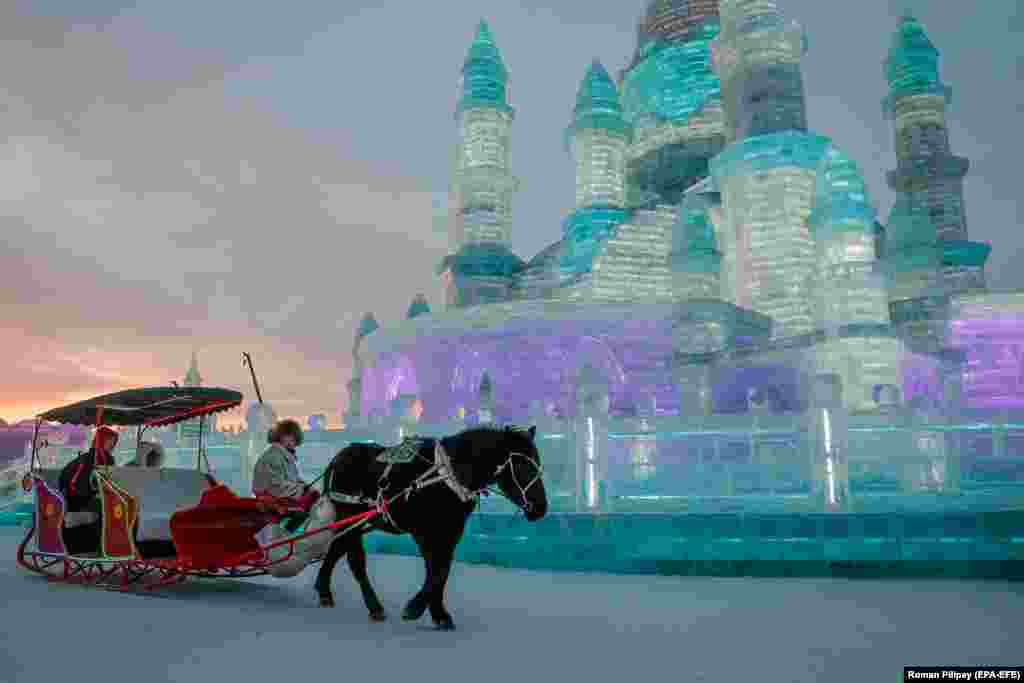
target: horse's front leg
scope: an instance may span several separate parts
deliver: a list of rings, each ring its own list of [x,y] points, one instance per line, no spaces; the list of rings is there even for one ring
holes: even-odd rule
[[[438,628],[444,630],[454,630],[454,622],[444,606],[444,591],[450,571],[458,538],[452,539],[416,536],[415,538],[425,562],[425,579],[422,589],[407,603],[402,615],[404,620],[415,620],[420,618],[429,606],[432,619]]]
[[[350,542],[347,554],[347,560],[351,571],[360,588],[366,606],[370,614],[370,618],[375,621],[383,621],[387,618],[385,611],[369,579],[367,571],[367,558],[362,534],[354,536]]]
[[[454,552],[459,539],[458,538],[446,542],[436,550],[433,556],[433,566],[429,597],[429,607],[432,619],[436,627],[441,630],[454,630],[455,626],[450,614],[446,609],[444,603],[445,590],[454,558]]]
[[[352,538],[336,538],[332,540],[318,573],[314,586],[318,593],[320,607],[335,607],[331,584],[332,575],[336,565],[343,555],[349,552],[352,546]]]
[[[425,570],[424,584],[419,592],[409,600],[402,612],[402,619],[408,621],[418,620],[426,610],[429,600],[429,588],[431,584],[432,566],[432,556],[433,546],[423,536],[412,534],[424,560]]]

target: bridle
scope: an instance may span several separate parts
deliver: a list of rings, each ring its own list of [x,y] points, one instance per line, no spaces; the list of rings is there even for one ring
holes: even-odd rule
[[[495,469],[494,476],[495,482],[507,468],[523,503],[520,503],[499,489],[495,492],[487,486],[480,493],[495,493],[509,500],[525,513],[533,511],[533,505],[527,497],[527,493],[531,487],[542,480],[543,469],[541,463],[525,453],[514,451]],[[521,458],[531,464],[535,470],[533,478],[528,481],[525,486],[519,482],[513,462],[516,457]]]

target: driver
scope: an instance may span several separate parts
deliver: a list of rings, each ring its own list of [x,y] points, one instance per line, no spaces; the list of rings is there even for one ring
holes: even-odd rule
[[[107,426],[100,426],[96,431],[91,448],[67,464],[61,472],[59,479],[59,488],[66,501],[65,526],[71,533],[72,539],[68,539],[68,545],[81,546],[83,550],[93,551],[99,547],[101,530],[101,516],[102,504],[92,478],[94,466],[114,466],[114,460],[112,454],[118,442],[119,433]]]
[[[319,491],[310,488],[300,479],[295,451],[303,440],[302,428],[296,420],[286,419],[278,422],[268,433],[269,446],[256,462],[253,475],[253,495],[258,496],[268,496],[285,499],[292,505],[301,509],[302,513],[294,513],[288,516],[283,523],[288,532],[296,531],[308,517],[308,511],[319,497]]]

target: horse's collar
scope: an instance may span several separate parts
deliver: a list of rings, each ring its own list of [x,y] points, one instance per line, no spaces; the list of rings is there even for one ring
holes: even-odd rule
[[[434,456],[434,464],[441,479],[463,502],[469,502],[476,499],[479,495],[479,492],[472,491],[459,481],[454,470],[450,457],[442,444],[441,440],[435,441]]]

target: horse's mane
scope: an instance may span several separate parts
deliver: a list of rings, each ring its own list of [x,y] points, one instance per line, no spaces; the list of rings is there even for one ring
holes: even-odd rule
[[[505,425],[494,423],[488,423],[466,428],[454,436],[462,436],[480,432],[502,433],[506,432],[522,434],[529,434],[529,428],[511,424]]]
[[[469,427],[454,435],[439,439],[458,461],[471,455],[466,449],[469,447],[469,440],[476,436],[489,435],[496,438],[505,435],[527,436],[530,429],[514,425],[506,425],[490,423]]]

